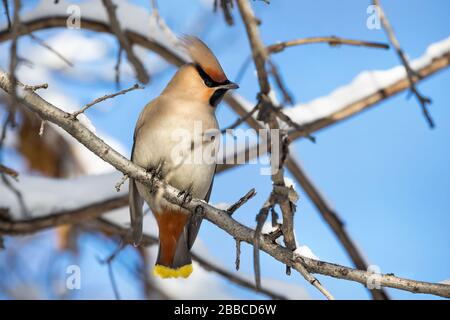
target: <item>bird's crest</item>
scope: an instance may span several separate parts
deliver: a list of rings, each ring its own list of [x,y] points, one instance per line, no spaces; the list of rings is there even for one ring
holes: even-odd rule
[[[227,78],[220,64],[215,56],[205,43],[198,38],[193,36],[186,35],[181,38],[184,47],[187,51],[194,63],[198,64],[209,77],[216,82],[221,83],[227,80]]]

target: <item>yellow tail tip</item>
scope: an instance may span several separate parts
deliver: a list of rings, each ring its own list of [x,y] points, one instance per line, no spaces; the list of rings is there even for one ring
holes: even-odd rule
[[[180,277],[185,278],[189,277],[193,270],[193,268],[192,264],[185,265],[179,268],[174,269],[169,267],[157,264],[155,266],[153,270],[153,274],[162,278],[176,278]]]

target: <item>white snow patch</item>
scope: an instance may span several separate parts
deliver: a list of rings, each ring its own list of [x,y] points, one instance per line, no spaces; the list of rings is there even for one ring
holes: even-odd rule
[[[232,204],[226,203],[220,202],[222,203],[213,204],[211,205],[219,209],[223,210],[227,210],[231,205]]]
[[[23,196],[24,201],[29,212],[34,217],[39,217],[48,215],[56,212],[74,209],[93,203],[127,194],[127,185],[124,185],[118,194],[115,188],[115,184],[121,179],[121,174],[118,172],[108,174],[87,176],[70,179],[56,179],[33,176],[29,176],[22,174],[19,177],[19,183],[10,178],[12,185],[19,190]],[[7,207],[12,218],[19,220],[23,218],[21,210],[16,195],[11,192],[4,184],[0,184],[0,207]]]
[[[298,246],[294,253],[295,254],[308,258],[318,260],[320,260],[312,251],[308,246],[304,245],[302,246]]]
[[[275,231],[277,228],[272,226],[272,222],[265,222],[262,228],[261,233],[264,234],[269,234]]]
[[[295,191],[296,189],[296,183],[290,178],[286,176],[284,177],[284,181],[287,187],[292,187]]]
[[[304,104],[297,105],[284,111],[292,120],[300,124],[307,124],[326,117],[335,112],[340,110],[385,88],[404,78],[406,74],[403,66],[401,65],[387,70],[365,71],[356,76],[350,84],[339,87],[326,96],[321,97]],[[424,55],[410,62],[411,67],[415,70],[422,68],[431,62],[436,58],[450,52],[450,37],[430,45]]]
[[[122,29],[135,32],[148,39],[156,41],[161,45],[172,49],[175,36],[168,29],[163,30],[159,27],[158,22],[148,9],[144,7],[133,4],[127,1],[113,1],[117,8],[116,13]],[[81,13],[83,19],[88,19],[101,22],[108,24],[109,20],[105,9],[101,0],[75,1],[61,0],[58,4],[54,4],[54,0],[41,0],[34,9],[23,14],[22,20],[23,22],[54,16],[58,16],[69,17],[73,12],[69,10],[71,6],[78,8]],[[175,49],[179,55],[186,56],[186,54],[180,50]],[[2,25],[2,29],[6,27],[5,21]]]

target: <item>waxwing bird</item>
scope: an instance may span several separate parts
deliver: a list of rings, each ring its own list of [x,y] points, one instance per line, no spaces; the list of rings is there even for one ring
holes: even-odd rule
[[[193,62],[183,65],[177,72],[160,95],[146,106],[139,116],[135,129],[131,160],[138,165],[163,177],[170,185],[191,196],[209,201],[216,167],[215,156],[213,161],[207,161],[202,158],[191,161],[198,145],[194,141],[205,139],[206,133],[212,130],[218,131],[218,124],[214,110],[228,90],[239,88],[236,84],[229,81],[217,59],[208,47],[196,37],[187,36],[182,39],[183,45]],[[160,196],[155,196],[155,192],[137,181],[129,179],[129,199],[132,234],[134,243],[138,244],[142,237],[143,203],[146,202],[154,214],[159,230],[159,251],[153,273],[163,278],[188,277],[192,271],[191,249],[199,230],[202,218],[191,214],[180,206],[173,205]],[[188,147],[180,149],[180,140],[174,139],[174,135],[179,137],[181,131],[183,138],[188,137]],[[174,152],[177,148],[182,152]]]

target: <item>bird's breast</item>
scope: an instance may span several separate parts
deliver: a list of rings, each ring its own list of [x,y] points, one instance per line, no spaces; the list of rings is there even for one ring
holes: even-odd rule
[[[200,106],[182,107],[178,108],[173,106],[156,106],[146,115],[146,120],[136,136],[133,157],[133,161],[144,168],[154,168],[161,164],[163,173],[169,184],[181,190],[188,190],[194,197],[204,198],[209,189],[214,174],[216,161],[215,154],[220,140],[217,121],[214,115],[207,109],[201,113]]]

